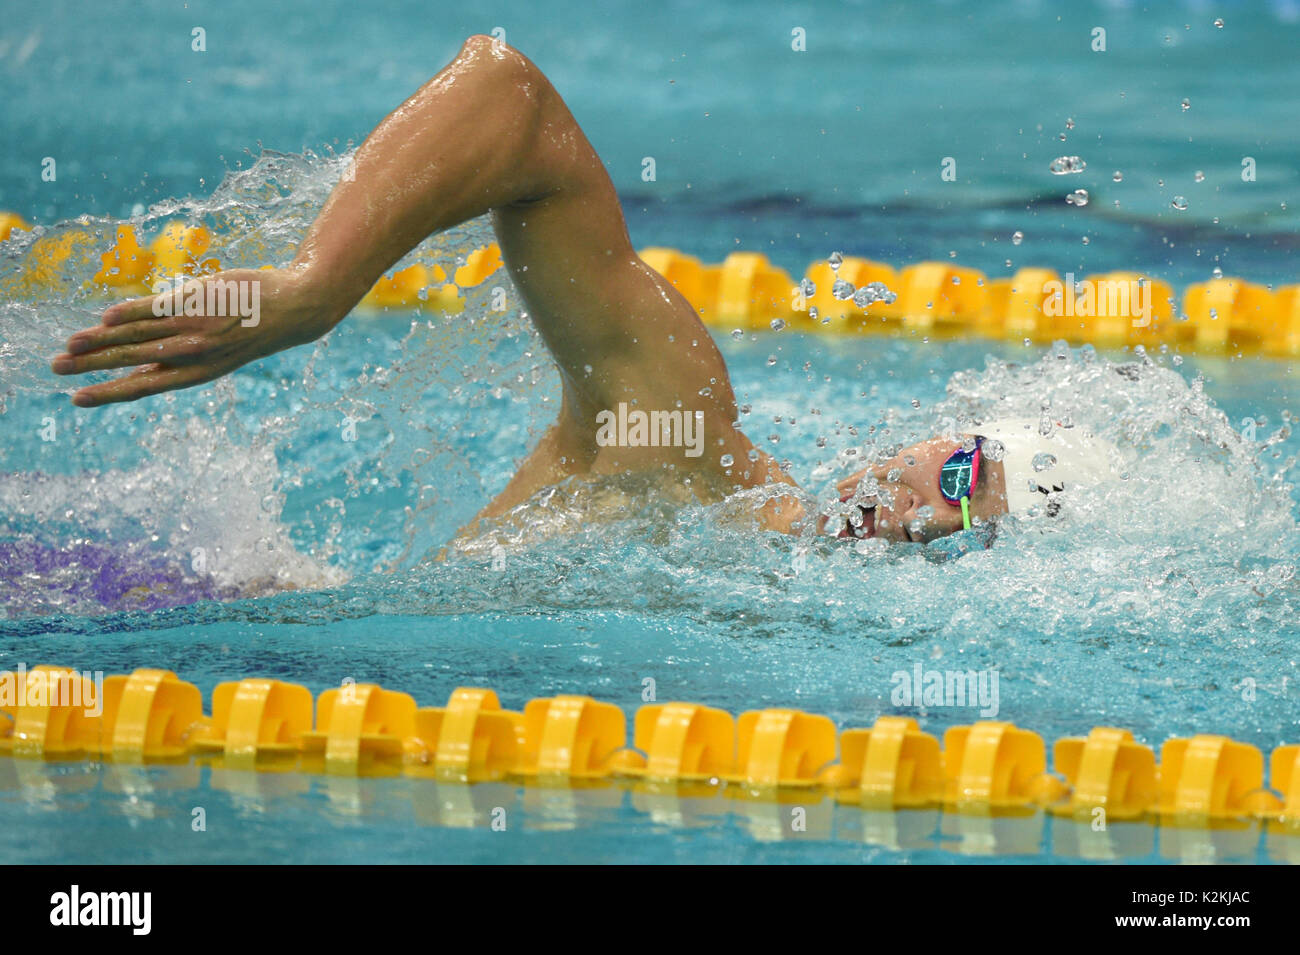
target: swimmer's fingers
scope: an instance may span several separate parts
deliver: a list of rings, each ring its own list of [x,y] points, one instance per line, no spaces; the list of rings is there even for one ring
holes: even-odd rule
[[[190,387],[215,379],[230,369],[208,365],[198,365],[186,367],[172,367],[154,364],[140,368],[131,374],[115,380],[79,389],[72,397],[73,404],[82,407],[95,407],[106,404],[130,401],[168,391]]]
[[[67,354],[77,356],[112,346],[145,342],[174,335],[179,330],[176,319],[171,318],[159,318],[152,321],[110,326],[101,325],[81,330],[70,337],[66,345]]]
[[[174,366],[187,366],[209,362],[215,357],[213,342],[200,335],[174,335],[164,339],[106,347],[84,354],[66,354],[56,357],[51,364],[51,371],[61,375],[81,374],[86,372],[131,367],[153,362],[164,363]]]
[[[114,304],[105,310],[101,318],[102,325],[107,326],[122,325],[148,319],[157,319],[169,314],[183,314],[183,310],[177,312],[177,303],[182,302],[183,289],[173,289],[157,295],[147,296]]]

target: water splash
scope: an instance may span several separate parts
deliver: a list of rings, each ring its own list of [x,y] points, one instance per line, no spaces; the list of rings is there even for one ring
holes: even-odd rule
[[[89,262],[59,287],[10,302],[0,324],[7,444],[0,452],[0,537],[7,567],[0,584],[13,627],[95,632],[223,621],[302,622],[388,614],[432,615],[598,611],[701,621],[721,635],[852,639],[1024,661],[1026,645],[1072,636],[1086,654],[1125,641],[1139,653],[1189,640],[1279,653],[1300,601],[1295,582],[1297,552],[1288,460],[1276,461],[1286,434],[1243,439],[1196,379],[1188,381],[1163,354],[1111,360],[1088,348],[1054,347],[1028,363],[992,357],[970,371],[988,345],[927,345],[884,339],[835,339],[791,333],[723,340],[749,435],[782,458],[804,487],[804,505],[813,513],[836,504],[835,481],[920,439],[966,431],[995,416],[1039,415],[1095,430],[1121,448],[1123,475],[1109,485],[1071,497],[1056,517],[1018,519],[923,546],[766,533],[756,528],[754,508],[781,492],[761,487],[707,505],[638,477],[560,484],[483,535],[442,553],[447,542],[504,483],[558,407],[558,378],[523,313],[491,311],[486,287],[468,292],[464,313],[354,315],[321,344],[270,358],[218,384],[137,405],[72,409],[43,365],[55,344],[100,307],[82,288]],[[221,260],[255,265],[264,250],[282,262],[342,167],[335,157],[268,157],[266,166],[237,174],[210,199],[171,204],[147,226],[180,209],[200,220],[216,209],[263,237],[220,240]],[[451,263],[491,237],[482,221],[423,244],[409,259]],[[25,252],[8,250],[0,281],[17,281]],[[942,396],[937,402],[912,401],[925,381]],[[46,416],[58,423],[58,441],[38,437]],[[343,440],[343,420],[351,420],[356,440]]]
[[[83,573],[158,581],[150,606],[186,603],[196,596],[250,596],[270,590],[337,586],[351,575],[415,563],[473,514],[472,500],[500,484],[557,405],[557,380],[536,335],[517,307],[502,314],[489,309],[490,288],[467,289],[463,313],[356,314],[332,335],[314,345],[263,360],[209,387],[88,411],[71,407],[66,396],[86,381],[55,378],[47,364],[71,332],[95,323],[114,295],[90,281],[120,222],[84,217],[16,237],[4,245],[0,273],[0,364],[4,383],[0,404],[8,440],[0,450],[0,540],[11,545],[9,571],[0,582],[9,615],[99,611],[140,605],[101,590],[36,586],[39,568],[75,550]],[[169,200],[130,220],[146,240],[175,218],[210,229],[215,239],[208,253],[228,268],[287,262],[350,157],[265,154],[247,169],[230,173],[210,198]],[[424,242],[395,267],[439,263],[449,274],[493,237],[486,221],[475,221]],[[511,418],[492,427],[490,450],[472,446],[485,419],[504,407]],[[487,284],[519,299],[502,271]]]

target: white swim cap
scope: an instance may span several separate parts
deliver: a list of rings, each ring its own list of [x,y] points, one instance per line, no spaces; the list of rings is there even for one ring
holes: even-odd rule
[[[1002,460],[1005,476],[1006,501],[1009,513],[1023,513],[1032,505],[1045,503],[1047,493],[1100,483],[1115,473],[1111,463],[1114,446],[1081,427],[1065,428],[1053,420],[1051,435],[1041,434],[1039,420],[1031,418],[1012,418],[995,420],[971,429],[972,433],[1000,443],[1004,449]]]

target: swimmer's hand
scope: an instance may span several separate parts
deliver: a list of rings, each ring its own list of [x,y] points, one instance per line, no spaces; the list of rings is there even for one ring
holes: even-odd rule
[[[257,359],[320,337],[343,317],[318,293],[303,271],[277,270],[232,270],[190,281],[179,289],[116,304],[104,311],[100,324],[71,335],[64,353],[54,357],[50,367],[55,374],[72,375],[108,369],[135,368],[132,372],[114,380],[81,388],[71,397],[75,406],[90,407],[131,400],[209,382]]]

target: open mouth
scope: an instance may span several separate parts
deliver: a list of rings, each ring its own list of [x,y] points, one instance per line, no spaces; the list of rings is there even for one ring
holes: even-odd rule
[[[857,527],[851,519],[846,519],[844,528],[838,533],[837,538],[853,537],[860,539],[872,538],[876,536],[875,507],[858,506],[864,518]]]

